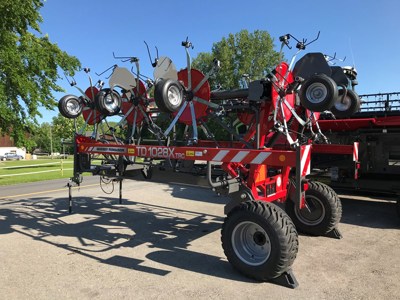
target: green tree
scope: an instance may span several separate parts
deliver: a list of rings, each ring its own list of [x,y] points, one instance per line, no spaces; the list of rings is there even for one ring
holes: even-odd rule
[[[221,62],[221,68],[219,72],[209,80],[211,88],[215,89],[218,85],[227,90],[241,88],[244,79],[242,75],[247,74],[250,80],[255,80],[265,77],[270,69],[274,68],[279,62],[279,53],[274,50],[273,40],[267,31],[257,30],[250,34],[247,30],[242,30],[235,34],[230,34],[225,38],[218,42],[214,43],[210,53],[206,52],[199,53],[197,57],[193,60],[193,67],[198,69],[205,73],[209,71],[215,58]],[[213,120],[209,120],[207,123],[210,130],[218,140],[229,140],[231,137],[229,133]],[[235,121],[235,116],[225,117],[224,123],[229,124]]]
[[[50,138],[52,134],[51,125],[50,123],[45,122],[39,125],[34,129],[34,133],[32,135],[32,139],[35,143],[37,148],[41,150],[41,152],[50,153],[51,151],[51,140]]]
[[[53,117],[51,127],[51,136],[52,140],[53,152],[59,152],[61,153],[63,149],[62,145],[62,141],[73,141],[74,137],[75,129],[75,124],[74,119],[70,119],[63,117],[60,113],[55,117]],[[85,122],[82,116],[79,116],[76,120],[76,127],[78,131],[82,128]],[[64,148],[66,152],[71,153],[73,152],[73,146],[69,146]]]
[[[0,5],[0,114],[0,133],[9,134],[14,140],[16,146],[23,146],[29,135],[27,134],[32,128],[32,124],[37,123],[37,117],[41,116],[38,108],[54,109],[56,102],[51,92],[63,90],[57,83],[59,68],[72,75],[80,67],[80,63],[76,57],[70,56],[59,48],[56,44],[52,43],[47,35],[42,35],[39,25],[43,20],[38,10],[43,6],[43,0],[1,0]]]
[[[248,74],[251,80],[259,79],[263,77],[267,74],[267,70],[276,66],[279,58],[279,53],[274,50],[273,40],[267,31],[257,30],[251,33],[246,30],[242,30],[235,34],[229,34],[227,38],[223,37],[221,41],[214,43],[212,48],[211,53],[204,52],[200,53],[193,61],[193,67],[205,72],[210,69],[214,58],[220,60],[221,64],[221,68],[215,77],[210,79],[211,88],[215,88],[218,83],[224,89],[233,89],[241,87],[241,82],[243,74]]]
[[[31,135],[30,138],[25,140],[24,146],[26,150],[28,153],[32,153],[37,147],[37,143],[36,142],[32,137]]]

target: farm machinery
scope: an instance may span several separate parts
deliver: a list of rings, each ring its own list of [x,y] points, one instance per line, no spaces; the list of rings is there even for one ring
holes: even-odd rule
[[[82,115],[86,123],[82,129],[76,128],[75,139],[74,174],[69,184],[70,212],[72,203],[71,186],[82,182],[81,173],[88,172],[100,176],[100,183],[104,185],[118,183],[121,200],[123,179],[135,179],[134,174],[141,173],[145,179],[150,180],[154,169],[167,169],[177,172],[190,170],[204,176],[214,191],[230,197],[225,207],[225,218],[221,233],[222,246],[230,263],[243,274],[261,281],[274,281],[294,288],[298,285],[291,268],[298,251],[298,231],[313,235],[341,236],[337,228],[341,215],[341,203],[336,193],[326,184],[309,180],[311,152],[339,153],[356,158],[357,143],[346,145],[331,145],[317,124],[320,112],[337,109],[342,114],[351,114],[359,101],[342,69],[330,66],[323,53],[308,53],[296,62],[297,55],[318,38],[319,32],[317,38],[308,43],[305,39],[299,40],[289,34],[280,37],[281,51],[292,39],[296,40],[297,51],[289,63],[282,61],[263,78],[249,82],[248,88],[233,90],[211,90],[208,79],[222,67],[216,59],[206,74],[192,68],[189,50],[192,45],[187,39],[182,43],[187,57],[187,67],[178,71],[169,57],[157,57],[153,63],[154,75],[143,82],[138,57],[119,58],[135,65],[135,72],[115,65],[109,78],[109,87],[104,88],[104,83],[100,81],[84,90],[71,83],[80,91],[80,96],[66,95],[59,100],[59,110],[63,116],[74,119]],[[210,121],[230,134],[231,139],[226,141],[216,139],[209,125]],[[239,133],[232,124],[234,118],[246,129]],[[119,118],[117,125],[110,127],[108,117]],[[198,162],[205,162],[204,167],[198,167]],[[154,97],[149,97],[150,88],[154,93]],[[145,139],[149,134],[153,139]]]
[[[349,118],[332,118],[324,115],[324,119],[319,121],[319,125],[331,142],[344,144],[355,142],[359,142],[359,159],[360,165],[357,169],[357,180],[354,179],[354,169],[349,167],[349,158],[343,155],[319,154],[314,154],[312,159],[314,169],[318,170],[315,177],[329,179],[329,185],[336,189],[349,190],[355,192],[373,192],[397,197],[397,210],[400,217],[400,100],[400,92],[384,93],[360,95],[361,103],[360,110]]]

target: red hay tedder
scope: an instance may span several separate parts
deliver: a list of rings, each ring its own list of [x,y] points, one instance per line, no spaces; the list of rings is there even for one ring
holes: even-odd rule
[[[217,193],[228,195],[231,200],[225,206],[226,217],[222,227],[221,239],[224,251],[230,263],[243,274],[261,281],[273,281],[295,288],[298,284],[291,270],[298,251],[298,230],[308,234],[341,237],[337,227],[341,217],[341,203],[336,193],[328,186],[319,182],[309,180],[311,153],[340,153],[353,157],[353,168],[357,165],[357,142],[346,145],[331,145],[318,126],[319,113],[330,109],[341,115],[351,115],[359,108],[360,100],[352,88],[351,79],[342,68],[330,66],[326,56],[320,53],[308,53],[296,62],[296,57],[309,43],[295,39],[291,34],[280,37],[282,48],[289,45],[290,37],[296,40],[298,50],[289,64],[282,62],[264,78],[250,82],[245,89],[211,91],[208,80],[221,66],[216,59],[207,74],[192,68],[189,50],[191,43],[187,40],[181,43],[187,54],[187,67],[178,72],[170,58],[164,57],[157,58],[154,63],[154,79],[147,79],[147,88],[142,81],[139,69],[139,60],[135,57],[121,58],[136,65],[135,77],[127,68],[113,66],[108,88],[104,88],[102,82],[89,86],[85,91],[78,88],[81,96],[65,95],[59,102],[59,110],[66,118],[75,118],[82,114],[86,123],[75,135],[74,175],[69,184],[70,212],[72,203],[71,185],[81,183],[83,171],[102,176],[103,184],[118,182],[121,198],[123,179],[132,178],[132,174],[138,171],[147,179],[151,179],[153,170],[164,169],[183,172],[190,167],[192,175],[197,170],[207,178],[209,184]],[[210,120],[229,133],[232,139],[228,141],[216,140],[208,124]],[[111,128],[106,120],[109,116],[120,117],[118,124]],[[238,134],[232,120],[237,120],[245,130]],[[162,129],[159,121],[162,114],[170,116]],[[154,99],[148,97],[148,91],[154,87]],[[194,168],[200,162],[206,162],[206,168]],[[88,125],[94,127],[89,137],[86,133]],[[148,133],[154,138],[148,141],[143,137]],[[94,164],[94,160],[100,160],[101,164]]]

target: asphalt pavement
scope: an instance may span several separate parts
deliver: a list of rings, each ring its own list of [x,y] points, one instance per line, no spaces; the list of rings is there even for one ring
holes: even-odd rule
[[[108,195],[99,187],[99,177],[85,177],[81,187],[72,189],[73,203],[73,214],[68,213],[68,192],[65,179],[17,186],[0,187],[0,299],[123,299],[301,299],[400,299],[400,221],[396,214],[394,200],[382,200],[378,198],[342,196],[343,215],[339,228],[344,237],[340,240],[330,238],[299,235],[300,249],[293,266],[293,271],[300,285],[294,290],[271,283],[262,283],[246,278],[234,270],[225,258],[220,241],[220,229],[224,219],[223,208],[227,199],[217,195],[207,188],[181,184],[126,180],[123,184],[123,202],[119,204],[117,184],[103,186]]]

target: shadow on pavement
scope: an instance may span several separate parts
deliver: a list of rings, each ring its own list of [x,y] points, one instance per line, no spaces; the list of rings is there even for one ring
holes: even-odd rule
[[[237,281],[252,281],[235,272],[227,261],[223,260],[219,257],[189,250],[190,243],[220,229],[223,219],[219,216],[210,215],[187,210],[149,204],[140,202],[125,201],[122,205],[117,205],[118,199],[114,198],[100,197],[93,199],[89,197],[74,197],[74,213],[68,214],[66,198],[36,197],[22,200],[8,200],[0,202],[0,235],[15,232],[69,251],[69,254],[78,254],[105,264],[121,267],[163,276],[171,272],[171,267],[182,268],[190,271]],[[163,264],[165,268],[145,267],[144,260],[114,254],[112,250],[120,248],[133,248],[143,246],[153,249],[146,255],[147,259]],[[171,194],[197,201],[203,201],[208,199],[199,199],[197,194],[173,185]]]
[[[208,203],[212,203],[225,205],[230,199],[224,196],[219,196],[215,193],[211,191],[209,187],[203,187],[200,189],[208,190],[205,196],[204,193],[198,193],[197,191],[199,188],[193,188],[193,186],[189,185],[188,186],[179,184],[170,183],[168,187],[163,190],[169,192],[175,198],[187,199],[191,201],[198,201]]]
[[[366,227],[386,229],[391,229],[400,228],[400,219],[397,213],[395,200],[391,201],[357,200],[351,198],[341,197],[343,211],[341,223],[349,224]]]

